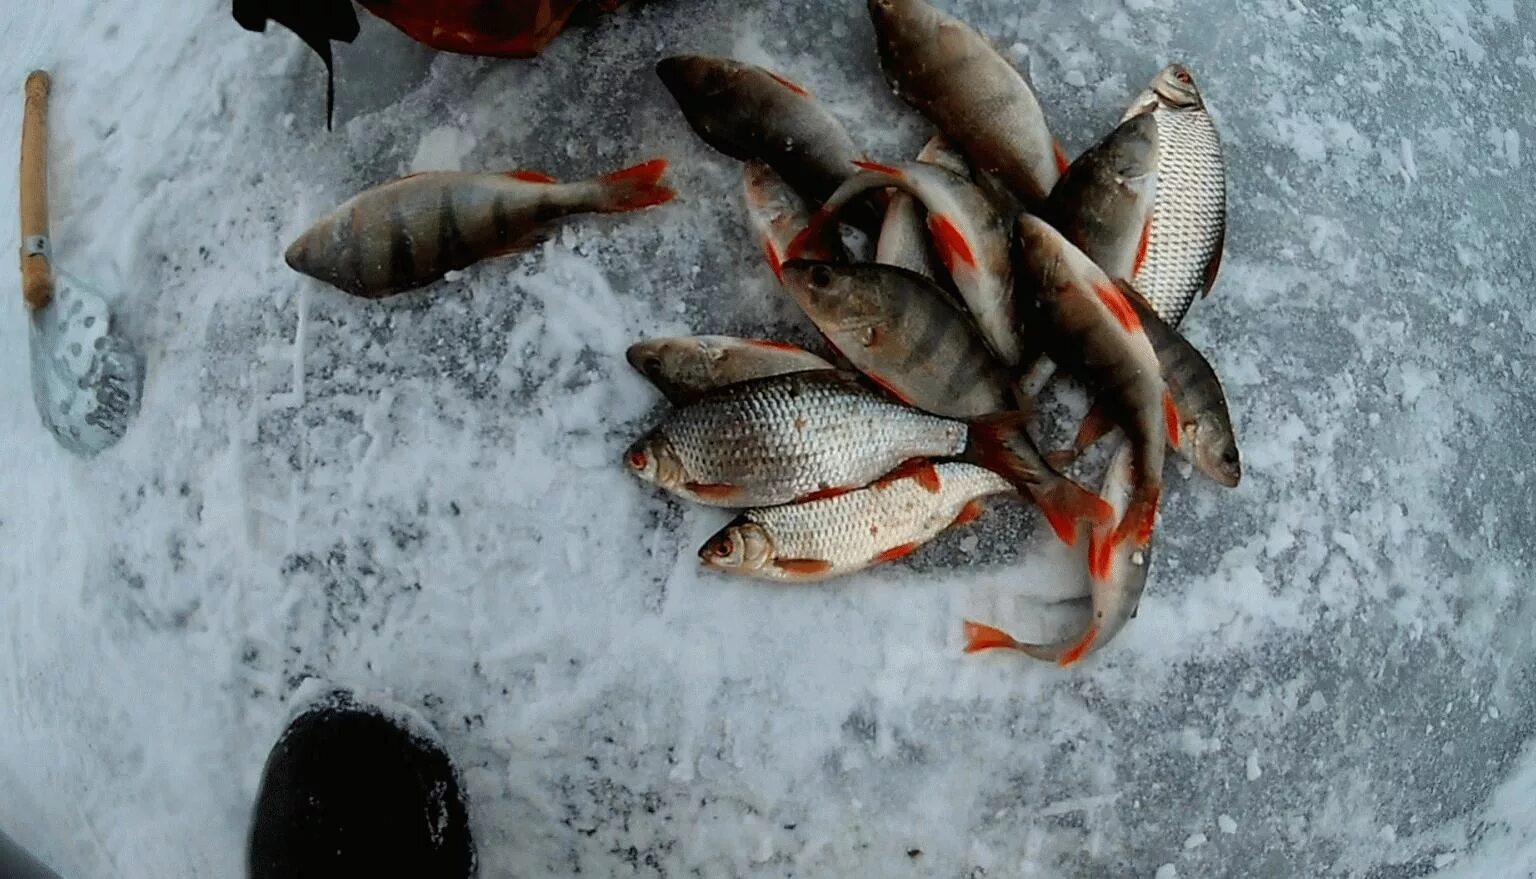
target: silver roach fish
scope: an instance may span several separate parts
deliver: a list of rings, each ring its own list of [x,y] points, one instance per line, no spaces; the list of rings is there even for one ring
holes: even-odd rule
[[[906,462],[919,458],[964,460],[997,472],[1036,501],[1062,539],[1075,543],[1079,522],[1102,523],[1109,510],[1097,497],[1050,468],[1040,458],[1023,427],[1027,416],[1014,411],[966,421],[944,418],[899,404],[860,384],[855,375],[833,371],[795,373],[731,385],[668,414],[662,423],[628,449],[624,462],[640,478],[697,503],[731,507],[762,507],[826,497],[867,485]]]
[[[1157,184],[1158,153],[1158,129],[1151,114],[1140,114],[1123,121],[1112,133],[1074,160],[1053,190],[1041,215],[1112,278],[1131,280],[1144,261],[1148,250]]]
[[[1179,331],[1168,325],[1138,292],[1121,282],[1124,295],[1136,310],[1145,333],[1159,361],[1161,372],[1179,422],[1179,444],[1177,450],[1203,474],[1224,487],[1237,487],[1241,478],[1241,460],[1223,387],[1212,365]],[[1062,467],[1114,427],[1101,406],[1095,405],[1084,420],[1071,449],[1065,454],[1052,453],[1046,457],[1054,466]]]
[[[659,159],[586,181],[561,183],[539,172],[517,171],[507,173],[429,172],[414,174],[361,193],[321,219],[290,246],[284,256],[290,267],[358,296],[374,299],[420,287],[482,260],[527,250],[548,236],[558,219],[579,214],[633,211],[670,201],[675,194],[660,182],[667,167],[666,159]]]
[[[833,369],[833,365],[817,355],[789,343],[715,335],[659,338],[635,343],[625,354],[632,367],[646,378],[673,403],[686,404],[726,386],[749,380],[797,372]]]
[[[662,59],[656,66],[657,74],[675,98],[687,121],[701,139],[718,151],[738,160],[760,160],[768,165],[806,199],[818,205],[854,172],[851,163],[862,156],[844,127],[806,88],[768,69],[723,58],[698,55],[680,55]]]
[[[867,487],[807,502],[745,511],[704,545],[698,554],[706,567],[727,573],[786,582],[810,582],[843,575],[907,556],[946,529],[973,521],[984,513],[981,498],[1015,491],[1011,483],[997,474],[971,464],[955,462],[935,463],[923,460],[896,470]]]
[[[1219,135],[1189,69],[1181,64],[1170,64],[1158,73],[1149,86],[1128,108],[1125,118],[1150,113],[1158,129],[1159,156],[1156,197],[1145,259],[1132,281],[1170,325],[1177,326],[1197,296],[1210,293],[1219,270],[1226,236],[1226,195],[1225,172]]]
[[[1026,214],[1018,221],[1018,272],[1021,305],[1028,302],[1030,319],[1046,355],[1088,386],[1112,423],[1124,431],[1133,448],[1136,490],[1126,515],[1107,543],[1090,555],[1090,573],[1098,580],[1107,576],[1110,556],[1118,543],[1130,539],[1139,548],[1150,542],[1160,500],[1166,444],[1179,445],[1177,414],[1161,376],[1159,363],[1136,311],[1116,282],[1042,219]]]
[[[813,216],[802,238],[790,247],[791,258],[801,255],[800,241],[820,235],[846,203],[865,192],[892,187],[912,195],[927,209],[927,224],[939,256],[984,338],[1006,365],[1017,364],[1021,353],[1017,335],[1010,251],[1010,222],[1002,217],[981,190],[964,177],[935,164],[916,162],[895,166],[858,161],[859,172],[843,184]]]
[[[1152,543],[1140,548],[1124,541],[1112,549],[1107,577],[1091,580],[1091,619],[1084,631],[1063,641],[1049,644],[1033,644],[1020,641],[998,628],[971,620],[965,621],[966,653],[999,648],[1018,650],[1034,658],[1068,667],[1111,641],[1135,614],[1144,591],[1152,557]],[[1134,487],[1132,447],[1123,442],[1115,451],[1101,485],[1101,497],[1112,506],[1114,513],[1111,522],[1096,526],[1092,545],[1108,545],[1115,523],[1125,514]]]
[[[898,400],[936,414],[958,418],[977,417],[1011,409],[1010,376],[977,332],[974,322],[933,282],[909,270],[876,263],[834,263],[794,260],[784,266],[784,282],[787,290],[835,349],[857,369]]]
[[[920,204],[912,195],[898,189],[891,195],[880,230],[875,253],[876,262],[908,269],[936,281],[940,280],[940,274]],[[930,139],[917,156],[917,161],[937,165],[970,180],[971,172],[963,157],[953,150],[943,135],[939,134]]]
[[[897,95],[932,121],[979,173],[994,177],[1027,206],[1042,203],[1066,165],[1065,154],[1050,133],[1041,106],[1025,78],[976,29],[920,0],[867,0],[884,76]]]
[[[777,278],[782,281],[782,267],[787,258],[790,246],[810,223],[811,213],[800,196],[766,163],[752,159],[743,165],[743,191],[750,228],[760,243],[766,260]],[[810,236],[799,241],[808,259],[845,259],[847,254],[835,228],[827,228],[824,235]]]

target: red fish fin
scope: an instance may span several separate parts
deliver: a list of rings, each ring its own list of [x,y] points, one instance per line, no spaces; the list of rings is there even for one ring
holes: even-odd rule
[[[1128,332],[1134,333],[1141,331],[1141,320],[1132,305],[1118,287],[1112,284],[1095,285],[1094,290],[1103,303]]]
[[[973,499],[965,504],[951,524],[952,527],[965,525],[975,521],[984,514],[985,508],[979,499]]]
[[[659,158],[635,166],[611,173],[600,178],[607,191],[598,210],[609,212],[629,211],[666,203],[675,197],[673,190],[661,184],[660,180],[669,166],[666,159]]]
[[[1160,484],[1149,488],[1139,488],[1128,507],[1124,517],[1117,527],[1111,540],[1112,545],[1117,545],[1128,539],[1134,540],[1136,547],[1145,546],[1150,540],[1156,523],[1161,491]]]
[[[766,73],[774,80],[796,94],[806,97],[812,97],[811,93],[805,88],[799,84],[774,72],[765,70]]]
[[[964,630],[967,641],[965,653],[973,653],[985,650],[999,648],[1016,649],[1019,643],[1016,639],[999,629],[967,619],[964,623]]]
[[[938,473],[931,460],[924,458],[915,458],[904,462],[896,468],[876,481],[875,486],[884,487],[909,478],[916,479],[919,484],[932,493],[938,493],[941,489],[941,482]]]
[[[1070,165],[1068,157],[1059,140],[1053,140],[1053,152],[1059,175],[1065,175]]]
[[[884,174],[890,176],[899,178],[904,176],[904,172],[899,168],[892,166],[865,160],[854,160],[853,164],[863,170]]]
[[[830,570],[832,566],[829,561],[816,559],[777,559],[772,563],[778,568],[789,573],[805,576],[813,576],[824,574]]]
[[[1060,540],[1070,547],[1076,544],[1080,523],[1098,524],[1113,518],[1113,508],[1099,496],[1083,488],[1065,477],[1058,477],[1046,487],[1037,488],[1030,494]]]
[[[1095,528],[1091,534],[1088,554],[1089,572],[1092,579],[1101,582],[1109,581],[1113,567],[1113,528]]]
[[[782,284],[783,282],[783,260],[774,243],[770,240],[764,240],[764,253],[768,263],[776,278]]]
[[[785,256],[786,260],[798,259],[805,255],[821,235],[827,224],[832,221],[832,214],[823,208],[813,214],[807,224],[790,242],[786,247]]]
[[[1181,421],[1171,393],[1165,389],[1163,404],[1166,427],[1169,443],[1173,448],[1178,449],[1181,442]]]
[[[755,347],[773,350],[792,352],[804,352],[804,349],[799,346],[790,343],[774,340],[747,340],[748,344]]]
[[[1208,296],[1213,288],[1220,269],[1224,254],[1226,231],[1224,223],[1215,246],[1215,252],[1203,275],[1202,285],[1203,291],[1202,296]]]
[[[846,487],[828,487],[810,493],[796,499],[793,503],[803,503],[837,497],[849,493],[853,489]]]
[[[910,542],[893,547],[881,553],[874,559],[873,563],[876,564],[888,562],[900,559],[910,554],[920,547],[921,544],[917,542]]]
[[[1099,401],[1095,401],[1085,417],[1074,440],[1074,448],[1080,453],[1090,447],[1096,442],[1113,429],[1114,425],[1107,415],[1104,407]]]
[[[505,176],[514,179],[527,182],[542,183],[552,184],[558,182],[556,179],[549,175],[540,172],[528,170],[514,170],[516,171],[507,172]]]
[[[1065,651],[1057,662],[1062,667],[1067,667],[1079,661],[1090,652],[1097,638],[1099,629],[1096,625],[1091,625],[1084,634],[1081,640]]]
[[[728,484],[716,484],[693,482],[684,482],[685,488],[692,493],[711,500],[728,500],[736,496],[739,492],[738,486]]]
[[[947,268],[953,271],[957,265],[976,266],[976,258],[972,249],[963,235],[949,218],[942,214],[929,214],[928,224],[937,244],[940,256]]]
[[[1148,253],[1153,221],[1153,217],[1149,214],[1143,225],[1131,273],[1133,278],[1142,269]]]

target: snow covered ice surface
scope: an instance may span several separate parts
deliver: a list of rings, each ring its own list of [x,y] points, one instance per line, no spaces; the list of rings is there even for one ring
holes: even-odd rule
[[[337,130],[325,132],[320,64],[287,32],[242,33],[223,5],[60,2],[0,8],[0,169],[13,167],[25,71],[53,68],[54,243],[65,267],[116,292],[118,318],[149,359],[143,411],[123,443],[90,464],[68,457],[41,428],[28,390],[25,322],[18,296],[0,314],[0,528],[0,826],[70,877],[237,876],[260,766],[309,675],[385,693],[427,716],[463,769],[485,876],[1197,876],[1524,877],[1536,874],[1536,635],[1531,546],[1536,435],[1530,94],[1536,93],[1536,8],[1509,0],[1259,0],[1234,6],[1220,0],[950,0],[1031,72],[1053,127],[1073,153],[1089,146],[1166,59],[1191,62],[1226,138],[1232,222],[1221,282],[1186,325],[1224,375],[1246,460],[1236,491],[1177,474],[1170,478],[1154,571],[1139,616],[1105,652],[1066,672],[1013,655],[961,653],[964,616],[1041,638],[1078,623],[1076,562],[1016,503],[902,564],[823,586],[790,588],[702,575],[694,551],[727,515],[672,502],[624,473],[619,455],[661,409],[621,356],[635,338],[697,330],[810,337],[762,264],[741,216],[739,167],[698,143],[650,69],[660,55],[699,50],[770,63],[816,90],[876,158],[913,154],[928,131],[882,87],[862,3],[660,1],[565,35],[537,62],[502,62],[432,54],[370,18],[357,45],[339,48]],[[576,178],[657,156],[671,157],[679,202],[638,216],[577,221],[536,252],[382,304],[360,303],[287,270],[280,252],[311,220],[362,187],[417,168],[523,168]],[[12,212],[0,210],[0,242],[17,240]]]

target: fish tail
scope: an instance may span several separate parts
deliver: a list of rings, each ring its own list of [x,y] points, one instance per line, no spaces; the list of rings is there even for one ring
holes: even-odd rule
[[[1006,412],[975,419],[970,426],[970,444],[965,452],[968,459],[1001,475],[1036,502],[1059,537],[1070,546],[1076,543],[1079,522],[1099,523],[1113,516],[1112,508],[1098,496],[1053,470],[1041,456],[1026,430],[1027,414],[1019,412]]]
[[[994,627],[970,620],[964,620],[964,630],[967,641],[965,652],[972,653],[995,648],[1015,649],[1019,646],[1019,642],[1005,632]]]
[[[622,212],[636,210],[669,202],[675,197],[675,192],[659,182],[669,166],[665,158],[659,158],[605,175],[599,179],[604,189],[596,209],[603,212]]]

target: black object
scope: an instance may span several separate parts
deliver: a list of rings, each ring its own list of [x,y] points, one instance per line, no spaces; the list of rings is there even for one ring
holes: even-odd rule
[[[233,17],[243,28],[255,32],[264,32],[268,20],[275,21],[297,35],[320,56],[327,70],[327,128],[331,127],[334,105],[334,74],[331,41],[353,42],[361,30],[351,0],[233,0]]]
[[[255,807],[248,852],[249,877],[258,879],[358,876],[417,876],[438,879],[467,879],[476,875],[476,856],[457,773],[443,749],[375,708],[359,704],[350,693],[338,690],[310,707],[293,720],[268,757]]]
[[[4,833],[0,831],[0,876],[4,879],[60,879],[57,875],[35,859]]]

